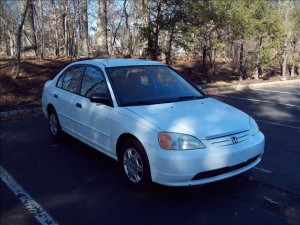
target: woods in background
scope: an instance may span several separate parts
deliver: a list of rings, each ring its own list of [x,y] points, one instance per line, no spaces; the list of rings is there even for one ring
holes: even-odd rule
[[[177,58],[200,61],[199,73],[203,74],[214,73],[216,62],[222,62],[239,74],[240,80],[250,76],[257,78],[262,74],[279,68],[284,78],[289,72],[290,76],[299,75],[300,59],[300,0],[210,0],[206,1],[198,0],[87,0],[2,0],[0,4],[0,56],[16,58],[16,72],[22,57],[38,57],[42,58],[55,57],[87,58],[130,57],[139,57],[163,60],[170,64]]]

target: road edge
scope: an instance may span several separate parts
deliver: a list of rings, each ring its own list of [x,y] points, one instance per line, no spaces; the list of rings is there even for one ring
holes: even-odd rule
[[[220,92],[225,91],[235,91],[249,89],[255,89],[269,87],[274,86],[278,86],[296,84],[300,84],[300,79],[296,78],[298,79],[286,80],[279,81],[265,82],[260,83],[244,84],[231,85],[219,87],[214,87],[204,88],[203,91],[207,94]]]

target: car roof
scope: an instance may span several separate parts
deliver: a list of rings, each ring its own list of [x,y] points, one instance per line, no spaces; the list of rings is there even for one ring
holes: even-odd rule
[[[105,66],[106,67],[116,67],[131,66],[150,65],[165,65],[166,67],[166,64],[155,61],[140,59],[129,59],[120,58],[116,59],[94,59],[88,60],[78,61],[74,64],[77,64],[84,63],[97,65],[101,64]]]

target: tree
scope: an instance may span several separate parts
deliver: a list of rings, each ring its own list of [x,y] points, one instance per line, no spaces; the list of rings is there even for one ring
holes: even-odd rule
[[[152,0],[151,2],[150,0],[149,11],[149,20],[147,26],[142,28],[142,37],[146,39],[147,39],[147,43],[146,54],[152,58],[150,59],[156,60],[161,51],[161,49],[159,45],[159,39],[161,28],[162,21],[163,7],[163,0]]]
[[[87,0],[82,0],[81,3],[81,32],[82,50],[81,55],[87,57],[88,57],[89,53],[89,47],[88,38],[89,40],[88,31],[88,27],[87,10]]]
[[[172,63],[171,57],[174,43],[178,43],[179,39],[182,37],[178,34],[181,32],[181,23],[184,19],[185,15],[184,16],[184,11],[182,10],[183,4],[183,2],[178,0],[168,0],[165,2],[166,6],[166,10],[163,16],[163,24],[162,29],[166,31],[166,36],[168,36],[167,44],[165,52],[166,56],[166,61],[167,65]]]
[[[192,57],[200,62],[196,72],[205,76],[215,72],[215,65],[231,67],[241,80],[252,74],[255,78],[276,71],[281,66],[283,76],[289,69],[292,77],[299,73],[300,53],[300,20],[299,1],[269,0],[236,0],[232,1],[216,0],[203,1],[183,0],[60,0],[21,0],[19,1],[0,1],[0,54],[7,56],[16,56],[20,63],[21,53],[26,57],[35,57],[41,54],[42,58],[50,56],[59,57],[63,56],[72,57],[82,56],[87,57],[92,53],[97,57],[106,58],[110,55],[114,57],[147,57],[157,60],[165,59],[167,63],[172,63],[175,55]]]
[[[282,66],[282,79],[286,79],[287,64],[288,54],[288,38],[289,40],[288,33],[288,26],[289,8],[289,3],[287,2],[283,2],[279,1],[279,6],[283,8],[284,26],[285,29],[284,34],[283,51],[282,57],[283,61]]]
[[[19,25],[18,31],[17,46],[17,62],[14,64],[13,69],[13,76],[15,79],[19,78],[20,71],[21,55],[22,42],[21,41],[22,37],[23,25],[24,25],[27,14],[27,13],[29,6],[29,1],[24,1],[21,7],[21,22]]]
[[[53,0],[52,3],[55,15],[54,16],[54,20],[51,25],[52,26],[54,30],[54,34],[55,50],[55,55],[57,58],[60,57],[60,19],[60,12],[62,11],[57,9],[57,4],[56,0]],[[58,4],[63,3],[64,3],[63,0],[61,1],[63,2],[58,2]]]
[[[147,27],[149,19],[149,11],[148,0],[124,0],[121,5],[119,1],[110,1],[107,12],[107,17],[108,43],[110,54],[116,56],[122,57],[141,56],[143,55],[143,49],[146,49],[147,44],[141,37],[141,31],[143,27]]]
[[[193,49],[195,53],[200,52],[202,57],[202,74],[206,76],[208,71],[207,64],[207,58],[210,52],[216,45],[222,41],[221,39],[223,35],[222,31],[225,26],[226,22],[226,10],[222,7],[224,2],[225,1],[196,1],[188,0],[185,7],[186,7],[185,13],[186,18],[183,30],[183,39],[188,44],[184,46],[189,49]]]
[[[108,48],[107,37],[107,4],[108,4],[107,0],[98,0],[98,12],[97,27],[97,31],[96,46],[97,44],[96,53],[96,57],[103,58],[109,58]]]
[[[11,2],[0,1],[0,46],[4,45],[5,46],[4,50],[6,55],[9,56],[15,56],[16,54],[16,44],[17,38],[16,36],[18,28],[18,24],[16,22],[18,17],[20,13],[18,11],[17,7],[12,8],[12,6]]]
[[[251,0],[248,1],[240,0],[229,2],[226,8],[228,8],[228,26],[230,40],[234,43],[238,43],[239,49],[238,70],[240,80],[243,80],[247,75],[246,68],[252,68],[254,74],[253,77],[257,79],[262,72],[270,67],[271,63],[274,59],[273,51],[280,45],[283,33],[281,18],[273,4],[267,1]],[[248,58],[249,65],[245,65],[245,57]]]
[[[273,6],[268,3],[262,4],[258,3],[254,5],[254,17],[255,21],[254,25],[256,41],[256,56],[255,71],[254,78],[258,79],[259,74],[261,73],[270,66],[273,59],[272,50],[274,50],[281,44],[283,35],[283,22],[280,17],[278,10]]]
[[[39,28],[40,40],[40,44],[38,46],[38,51],[40,54],[42,59],[44,59],[45,52],[45,48],[44,31],[44,15],[43,10],[44,12],[44,7],[43,0],[39,0],[39,19],[38,17],[39,23]],[[37,43],[39,43],[38,41]]]
[[[151,59],[157,60],[159,55],[164,52],[166,56],[166,62],[171,64],[171,58],[173,46],[179,36],[179,32],[181,31],[181,27],[179,24],[184,19],[182,8],[184,8],[184,2],[179,0],[153,0],[149,2],[149,14],[146,14],[144,21],[148,21],[149,22],[142,27],[142,37],[147,40],[146,53]]]
[[[34,2],[33,0],[29,0],[25,1],[21,1],[21,6],[26,12],[24,20],[24,29],[22,25],[22,33],[23,31],[22,38],[22,50],[25,56],[28,56],[33,57],[37,56],[37,45],[35,28],[34,19],[34,13],[35,9]]]
[[[291,3],[290,11],[291,9],[291,11],[289,19],[290,23],[289,34],[289,49],[291,64],[291,77],[295,77],[297,71],[299,74],[300,60],[300,6],[299,2],[298,4],[294,2],[295,3]],[[298,60],[298,69],[296,72],[296,63]]]
[[[61,10],[60,8],[61,13],[62,27],[63,47],[64,55],[67,56],[73,55],[72,54],[72,48],[70,45],[71,41],[70,24],[70,5],[68,0],[63,0],[61,4]]]
[[[253,37],[255,29],[255,23],[256,21],[254,17],[255,10],[253,10],[253,1],[235,0],[237,1],[228,2],[229,9],[228,12],[228,27],[231,40],[238,42],[239,46],[239,55],[238,53],[239,58],[238,62],[239,62],[238,70],[239,76],[240,81],[244,79],[246,75],[245,72],[244,60],[245,52],[244,48],[246,40]]]

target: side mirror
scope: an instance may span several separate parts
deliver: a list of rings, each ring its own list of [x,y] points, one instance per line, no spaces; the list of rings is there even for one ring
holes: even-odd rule
[[[113,107],[113,104],[110,98],[107,97],[102,94],[92,94],[90,98],[90,102],[94,103],[98,103],[103,104],[108,106]]]

